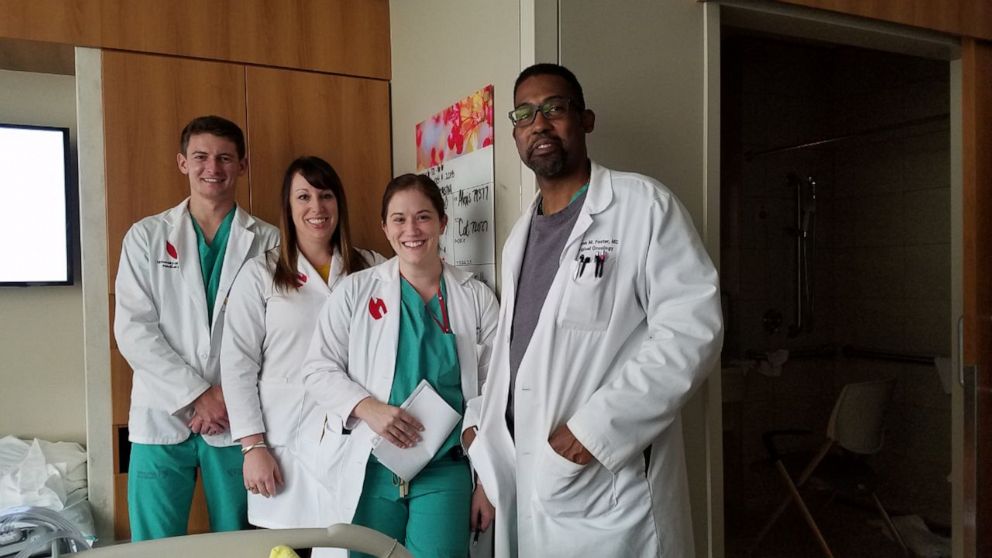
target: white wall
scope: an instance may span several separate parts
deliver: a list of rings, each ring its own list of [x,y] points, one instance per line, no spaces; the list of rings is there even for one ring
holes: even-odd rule
[[[715,6],[682,0],[624,0],[622,10],[612,3],[595,0],[560,0],[560,62],[571,69],[582,83],[587,106],[597,114],[596,129],[588,138],[590,157],[607,166],[647,174],[660,180],[677,195],[687,208],[713,259],[718,262],[719,239],[717,195],[718,163],[707,165],[708,158],[719,158],[714,149],[715,137],[707,134],[718,127],[718,109],[709,104],[712,92],[719,91],[718,60],[706,48],[718,49],[711,34],[718,34],[718,23],[707,19],[716,13]],[[687,404],[682,413],[697,556],[722,556],[722,461],[720,435],[719,375],[715,375]]]
[[[496,228],[497,262],[508,231],[534,193],[533,175],[520,164],[505,115],[512,107],[512,85],[520,69],[538,61],[559,61],[575,71],[586,92],[587,104],[597,112],[597,129],[589,138],[591,157],[602,163],[651,175],[667,183],[686,204],[700,231],[713,239],[707,244],[718,251],[719,230],[705,220],[716,208],[706,191],[718,170],[708,172],[706,122],[707,87],[704,62],[705,5],[681,0],[626,0],[622,10],[609,3],[592,0],[505,0],[497,3],[433,0],[429,3],[394,0],[390,2],[392,66],[392,107],[394,175],[415,170],[414,124],[488,83],[495,85]],[[698,556],[722,553],[720,511],[715,516],[709,505],[722,505],[719,447],[719,408],[707,418],[706,400],[715,397],[710,392],[698,394],[683,417],[689,453]]]
[[[494,86],[495,203],[497,262],[508,233],[521,211],[521,167],[506,114],[512,109],[512,87],[520,68],[520,3],[503,1],[496,10],[488,3],[457,0],[435,0],[429,3],[392,0],[390,6],[392,72],[391,91],[393,175],[416,171],[415,125],[433,114],[490,83]],[[526,194],[522,204],[530,203],[530,194]]]
[[[0,288],[0,410],[0,435],[10,434],[27,438],[35,437],[86,443],[85,421],[82,294],[76,261],[76,284],[72,286],[12,288]],[[70,128],[71,160],[75,161],[76,135],[75,77],[69,76],[0,70],[0,122],[56,126]],[[43,219],[48,218],[43,207],[23,208]]]

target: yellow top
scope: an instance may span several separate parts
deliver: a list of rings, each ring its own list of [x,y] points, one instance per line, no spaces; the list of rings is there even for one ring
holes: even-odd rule
[[[331,264],[329,263],[322,266],[315,266],[316,271],[317,271],[323,280],[325,284],[327,283],[329,278]]]

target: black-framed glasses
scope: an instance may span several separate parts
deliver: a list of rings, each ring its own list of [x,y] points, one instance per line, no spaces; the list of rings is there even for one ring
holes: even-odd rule
[[[509,119],[514,127],[518,127],[530,125],[534,120],[538,112],[542,113],[545,119],[552,120],[563,118],[567,113],[572,103],[572,99],[565,97],[553,97],[545,101],[539,105],[531,103],[523,103],[508,113]]]

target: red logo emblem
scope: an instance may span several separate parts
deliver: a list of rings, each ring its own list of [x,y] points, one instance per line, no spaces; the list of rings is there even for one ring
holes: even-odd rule
[[[382,299],[374,298],[370,298],[369,303],[369,312],[373,319],[378,320],[387,313],[387,309],[385,304]]]
[[[174,259],[178,259],[178,254],[176,249],[171,243],[167,241],[166,244],[166,250],[169,256],[170,256]]]
[[[304,273],[299,273],[297,277],[298,281],[301,286],[306,283],[308,279],[307,275],[303,274]]]

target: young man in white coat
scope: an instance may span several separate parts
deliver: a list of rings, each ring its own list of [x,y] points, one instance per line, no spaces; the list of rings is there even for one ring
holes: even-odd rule
[[[134,372],[128,425],[131,448],[128,476],[128,510],[133,541],[185,535],[197,472],[202,476],[212,531],[247,529],[246,494],[242,478],[242,456],[238,445],[232,442],[220,380],[219,360],[227,293],[244,262],[278,245],[278,229],[251,216],[235,203],[235,187],[247,168],[244,134],[236,124],[216,115],[196,118],[182,130],[177,162],[180,172],[188,177],[190,196],[176,207],[137,222],[125,236],[116,283],[115,334],[120,351]]]
[[[496,507],[496,556],[545,557],[571,556],[688,558],[694,556],[680,412],[683,405],[716,363],[723,334],[716,272],[684,208],[667,188],[650,177],[607,169],[588,159],[584,136],[594,130],[595,114],[586,108],[580,84],[569,70],[555,64],[541,64],[525,69],[517,79],[510,119],[521,160],[536,173],[541,193],[512,230],[503,250],[501,311],[477,437],[468,431],[463,438],[484,488]]]

